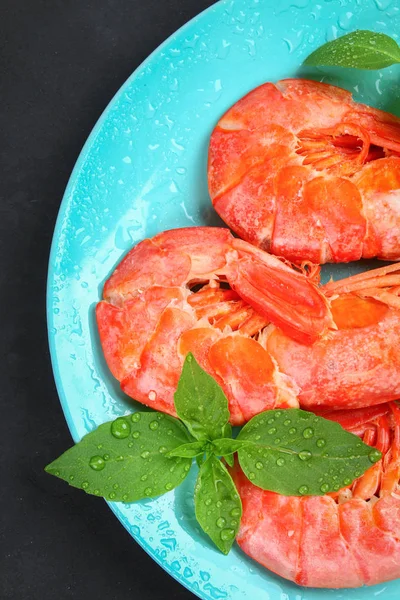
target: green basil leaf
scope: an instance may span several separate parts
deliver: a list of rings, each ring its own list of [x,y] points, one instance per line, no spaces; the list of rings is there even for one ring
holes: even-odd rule
[[[381,452],[365,444],[356,436],[343,429],[339,424],[299,409],[265,411],[252,418],[239,433],[238,439],[249,441],[253,444],[238,450],[239,463],[246,476],[258,487],[285,495],[321,495],[338,490],[350,484],[381,458]]]
[[[225,460],[229,467],[233,468],[234,466],[234,459],[233,454],[229,454],[222,457]]]
[[[233,481],[225,466],[212,454],[201,466],[195,488],[195,511],[197,520],[204,531],[224,554],[228,554],[238,532],[242,513],[242,507],[240,498]]]
[[[198,364],[190,352],[186,358],[174,397],[176,410],[179,417],[185,424],[193,436],[198,440],[213,440],[221,437],[232,430],[226,427],[230,416],[227,400],[221,388],[212,377],[205,372]]]
[[[230,423],[228,421],[224,427],[222,431],[222,438],[232,438],[232,427]]]
[[[199,469],[200,469],[203,463],[205,462],[206,458],[205,454],[200,454],[195,457],[196,461],[196,463]]]
[[[73,486],[82,489],[87,493],[102,496],[108,500],[130,502],[149,497],[156,497],[178,486],[186,478],[192,462],[190,458],[167,458],[166,454],[173,449],[191,440],[185,428],[177,419],[161,413],[149,412],[138,412],[126,417],[119,417],[115,421],[104,423],[46,467],[47,472],[63,479]]]
[[[357,30],[327,43],[323,45],[308,56],[304,63],[305,65],[316,66],[337,66],[371,70],[377,69],[381,69],[400,62],[400,48],[394,39],[382,33],[377,33],[366,30]]]
[[[166,454],[168,458],[172,457],[176,457],[193,458],[199,455],[204,454],[207,442],[203,441],[198,441],[185,444],[173,449]]]
[[[213,443],[213,448],[214,454],[220,456],[224,456],[232,454],[238,451],[242,447],[251,445],[251,442],[244,440],[221,438],[222,439],[213,440],[212,445]]]

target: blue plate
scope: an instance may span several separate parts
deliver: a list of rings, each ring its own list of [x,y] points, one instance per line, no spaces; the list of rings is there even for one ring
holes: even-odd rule
[[[216,4],[180,30],[149,57],[120,90],[104,112],[82,151],[67,187],[58,218],[51,251],[48,282],[48,326],[55,381],[68,424],[75,441],[101,423],[131,411],[132,405],[109,373],[102,356],[95,326],[94,309],[104,282],[126,251],[140,240],[168,228],[219,223],[209,201],[206,179],[207,144],[212,128],[224,111],[250,89],[266,81],[295,76],[310,77],[341,85],[354,92],[357,99],[395,112],[400,98],[400,69],[396,68],[364,73],[351,70],[312,70],[299,67],[306,56],[322,43],[357,28],[369,28],[397,37],[400,27],[400,3],[387,0],[226,0]],[[167,571],[202,599],[267,600],[371,599],[382,593],[385,600],[400,598],[400,581],[356,590],[320,590],[301,588],[276,576],[246,557],[236,546],[227,558],[217,551],[196,524],[192,497],[195,471],[179,489],[156,500],[129,505],[110,503],[110,507],[139,544]],[[353,267],[336,268],[336,277],[350,272]]]

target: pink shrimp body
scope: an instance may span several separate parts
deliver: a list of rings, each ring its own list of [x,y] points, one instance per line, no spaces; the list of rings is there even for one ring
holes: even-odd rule
[[[169,231],[139,243],[123,260],[104,286],[104,300],[97,305],[96,314],[101,343],[108,366],[127,395],[156,409],[174,414],[173,398],[186,354],[192,352],[200,364],[223,388],[228,398],[232,424],[242,424],[261,411],[275,407],[301,406],[305,408],[355,408],[383,403],[400,397],[400,266],[395,264],[317,288],[314,282],[318,273],[306,277],[278,259],[230,235],[229,230],[203,227]]]
[[[209,190],[214,207],[225,222],[242,238],[272,253],[296,262],[307,260],[319,264],[327,262],[347,262],[376,256],[383,259],[400,259],[400,118],[353,101],[350,93],[333,85],[298,79],[287,79],[274,84],[267,83],[255,89],[235,104],[221,119],[212,133],[209,151]]]
[[[395,402],[367,409],[323,414],[327,418],[339,421],[345,428],[360,436],[367,443],[378,448],[383,454],[383,458],[350,486],[334,494],[310,497],[290,497],[263,490],[253,485],[236,466],[232,473],[243,503],[243,514],[237,542],[244,552],[267,568],[285,578],[304,586],[338,588],[371,585],[400,577],[400,409]]]
[[[400,265],[394,264],[331,283],[321,288],[329,301],[333,319],[338,329],[308,346],[296,342],[277,329],[272,331],[265,344],[265,348],[279,366],[280,371],[293,380],[299,388],[298,400],[303,408],[313,409],[319,406],[337,408],[358,408],[397,399],[400,395]]]
[[[196,227],[165,232],[138,244],[122,261],[104,286],[103,301],[96,306],[96,317],[103,351],[110,370],[119,381],[124,392],[138,401],[165,412],[175,415],[173,398],[186,354],[191,351],[203,368],[221,384],[228,398],[232,424],[242,424],[261,411],[275,407],[297,406],[297,388],[278,368],[275,362],[255,336],[269,323],[273,322],[289,335],[309,345],[334,326],[327,302],[312,280],[276,258],[232,236],[227,229]]]

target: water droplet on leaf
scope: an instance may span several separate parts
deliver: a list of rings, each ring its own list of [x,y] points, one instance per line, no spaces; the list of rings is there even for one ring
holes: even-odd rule
[[[298,490],[298,491],[300,495],[304,495],[307,494],[308,490],[308,486],[304,485],[302,485]]]
[[[120,417],[115,420],[111,425],[111,432],[114,437],[118,439],[124,439],[129,436],[131,431],[131,427],[128,421],[124,417]]]
[[[371,463],[376,463],[381,457],[381,456],[380,452],[376,449],[375,449],[371,451],[368,456]]]
[[[134,413],[131,417],[132,422],[136,423],[140,421],[141,417],[141,414],[139,413]]]
[[[308,427],[303,430],[303,437],[306,439],[310,439],[314,434],[314,430],[310,427]]]
[[[316,443],[317,447],[321,448],[325,446],[326,444],[326,440],[322,438],[321,438],[319,439],[318,439]]]
[[[285,462],[284,458],[278,458],[276,462],[277,466],[284,466]]]
[[[305,461],[309,460],[312,456],[312,454],[310,451],[304,450],[300,452],[299,455],[298,454],[300,460]]]
[[[158,430],[159,424],[155,419],[154,421],[150,422],[149,427],[152,431],[156,430],[157,428]]]
[[[92,469],[96,471],[100,471],[104,469],[105,465],[105,461],[104,460],[101,456],[97,455],[90,458],[89,465]]]
[[[216,525],[217,527],[222,529],[225,526],[226,522],[225,518],[221,517],[219,517],[216,522]]]
[[[224,541],[229,541],[233,539],[235,535],[235,531],[232,529],[223,529],[221,532],[220,536],[223,542]]]

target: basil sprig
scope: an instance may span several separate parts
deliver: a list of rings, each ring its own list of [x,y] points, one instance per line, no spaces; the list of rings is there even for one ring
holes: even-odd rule
[[[381,69],[395,64],[400,63],[400,48],[394,39],[383,33],[378,33],[366,30],[357,30],[326,43],[310,54],[304,62],[305,65],[314,66],[336,66],[369,70]]]
[[[258,487],[285,495],[323,495],[349,485],[381,457],[381,453],[365,444],[356,436],[346,431],[338,424],[298,409],[276,410],[265,411],[251,419],[240,432],[236,439],[232,438],[227,399],[218,384],[200,367],[190,353],[186,358],[175,396],[175,407],[180,420],[158,412],[139,412],[102,424],[46,467],[46,471],[89,493],[114,501],[131,502],[146,498],[154,498],[176,488],[187,476],[195,457],[199,470],[194,492],[196,518],[204,531],[222,552],[228,553],[238,532],[242,513],[241,500],[224,462],[233,467],[235,452],[245,476]]]

